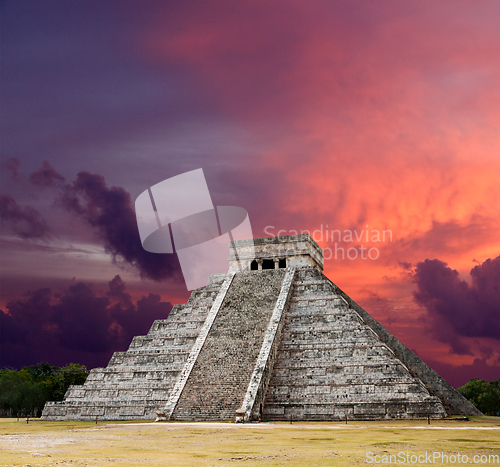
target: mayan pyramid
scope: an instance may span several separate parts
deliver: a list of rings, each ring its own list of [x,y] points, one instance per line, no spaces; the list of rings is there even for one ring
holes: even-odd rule
[[[132,419],[249,421],[256,420],[345,420],[428,418],[443,418],[448,414],[481,415],[479,411],[350,298],[323,274],[323,252],[308,234],[230,242],[229,273],[212,275],[206,288],[194,290],[186,304],[174,306],[167,319],[155,321],[147,335],[134,337],[127,352],[115,352],[107,367],[92,369],[84,385],[70,386],[63,402],[47,402],[41,418],[48,420],[79,419],[128,420]]]

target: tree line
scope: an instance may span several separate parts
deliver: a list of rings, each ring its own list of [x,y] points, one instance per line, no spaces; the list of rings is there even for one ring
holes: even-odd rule
[[[463,386],[458,388],[457,390],[484,414],[487,415],[500,416],[500,380],[491,381],[490,383],[476,378],[468,382]]]
[[[63,400],[66,391],[70,385],[84,383],[89,373],[84,365],[72,363],[64,367],[52,366],[45,362],[36,365],[23,367],[21,370],[5,369],[0,370],[0,417],[40,417],[46,401],[58,401]]]
[[[64,367],[52,366],[45,362],[32,366],[27,366],[18,371],[10,369],[0,370],[0,417],[40,417],[46,401],[61,401],[70,385],[83,385],[89,373],[84,365],[72,363]],[[473,379],[457,390],[482,412],[486,415],[500,416],[500,380],[492,381],[488,384],[485,380]]]

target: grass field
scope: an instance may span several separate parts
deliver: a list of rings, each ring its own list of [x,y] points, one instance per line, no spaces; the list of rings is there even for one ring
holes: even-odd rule
[[[48,466],[217,466],[305,466],[398,465],[452,465],[463,464],[466,456],[469,464],[500,465],[500,419],[496,417],[478,417],[470,421],[443,420],[433,421],[403,421],[351,422],[347,424],[336,422],[234,424],[226,423],[171,423],[91,422],[49,422],[34,420],[27,424],[25,419],[0,419],[0,465]],[[448,463],[443,456],[448,454]]]

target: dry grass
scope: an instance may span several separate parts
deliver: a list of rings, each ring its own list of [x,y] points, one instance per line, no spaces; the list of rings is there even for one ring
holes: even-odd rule
[[[432,421],[429,427],[426,421],[410,421],[350,422],[346,425],[338,422],[308,423],[268,423],[239,425],[226,423],[161,423],[101,422],[96,426],[95,422],[56,422],[32,421],[27,425],[25,420],[0,419],[0,465],[93,466],[201,466],[348,466],[367,463],[366,452],[376,455],[405,453],[418,454],[435,451],[468,456],[471,464],[474,455],[500,455],[500,419],[495,417],[479,417],[471,421]],[[426,465],[418,462],[409,465]]]

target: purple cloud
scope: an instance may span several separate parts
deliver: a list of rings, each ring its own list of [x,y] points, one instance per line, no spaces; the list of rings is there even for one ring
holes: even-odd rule
[[[30,206],[21,207],[11,195],[0,195],[0,217],[2,224],[6,225],[18,236],[24,239],[40,239],[50,237],[50,229],[42,217],[37,210]]]
[[[106,365],[113,351],[126,349],[133,336],[146,334],[154,319],[166,319],[172,307],[171,302],[162,302],[160,296],[155,294],[144,296],[134,304],[130,296],[125,290],[125,284],[118,275],[109,284],[108,292],[100,295],[95,293],[91,285],[84,283],[76,283],[60,294],[54,293],[47,287],[29,293],[22,299],[14,300],[7,304],[7,311],[0,310],[2,351],[1,366],[19,367],[23,365],[35,364],[43,360],[59,365],[77,361],[89,367]]]
[[[456,388],[460,387],[470,380],[479,377],[488,381],[497,380],[500,373],[500,360],[498,359],[490,366],[485,359],[475,358],[471,364],[464,364],[456,366],[438,361],[426,359],[425,362],[439,374],[443,376],[450,384]]]
[[[43,161],[41,168],[30,174],[29,178],[31,183],[36,186],[46,187],[50,187],[58,185],[62,185],[65,180],[65,177],[58,173],[51,165],[48,161]]]
[[[500,340],[500,256],[494,259],[489,259],[480,265],[476,266],[470,271],[471,279],[470,284],[460,278],[458,272],[449,268],[447,264],[437,259],[431,260],[427,259],[417,264],[414,280],[417,285],[417,290],[414,294],[415,301],[425,307],[432,322],[433,332],[439,340],[451,344],[453,352],[460,354],[471,353],[466,344],[462,341],[460,337],[482,337]]]
[[[67,211],[80,217],[93,227],[104,244],[105,250],[110,254],[115,262],[125,261],[138,269],[142,277],[160,281],[169,278],[180,278],[180,268],[176,255],[156,254],[145,251],[142,246],[139,235],[136,218],[130,195],[124,188],[114,186],[108,187],[103,176],[81,171],[73,182],[66,182],[64,177],[55,170],[49,162],[45,161],[40,169],[30,174],[29,178],[32,184],[43,187],[56,187],[59,191],[57,203]]]
[[[105,249],[110,253],[115,261],[121,258],[138,269],[142,276],[155,280],[161,280],[171,277],[177,277],[179,273],[178,261],[174,255],[162,255],[150,253],[144,250],[140,240],[135,213],[132,204],[130,194],[121,187],[107,187],[103,176],[81,171],[74,182],[66,188],[62,201],[64,207],[85,219],[96,230],[103,241]]]

